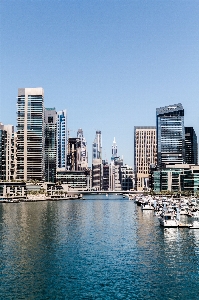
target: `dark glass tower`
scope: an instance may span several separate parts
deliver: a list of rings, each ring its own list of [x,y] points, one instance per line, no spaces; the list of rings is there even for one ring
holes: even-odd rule
[[[198,163],[198,150],[197,137],[195,132],[193,128],[194,127],[185,127],[185,155],[186,163],[189,164],[193,164],[197,165]]]
[[[158,167],[161,168],[169,164],[181,164],[185,163],[185,140],[184,117],[184,110],[182,104],[176,104],[167,106],[156,109],[157,138]]]
[[[57,114],[55,108],[45,108],[44,118],[45,122],[45,181],[50,182],[56,182],[56,171],[57,143]]]

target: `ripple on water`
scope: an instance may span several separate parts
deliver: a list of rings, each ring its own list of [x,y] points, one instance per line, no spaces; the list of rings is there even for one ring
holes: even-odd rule
[[[16,299],[136,299],[199,299],[199,231],[186,229],[162,229],[159,225],[157,217],[154,217],[152,212],[144,212],[131,201],[120,198],[105,201],[101,195],[101,199],[78,201],[69,201],[34,203],[24,203],[9,205],[0,205],[0,250],[1,260],[0,264],[1,280],[0,299]]]

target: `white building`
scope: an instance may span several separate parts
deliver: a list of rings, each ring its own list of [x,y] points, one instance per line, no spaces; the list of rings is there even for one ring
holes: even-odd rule
[[[44,92],[43,88],[39,87],[39,88],[18,88],[17,109],[17,178],[23,180],[28,180],[32,179],[42,181],[40,180],[44,180]]]

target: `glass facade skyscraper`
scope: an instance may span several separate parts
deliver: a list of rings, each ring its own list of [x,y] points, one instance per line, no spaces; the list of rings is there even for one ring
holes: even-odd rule
[[[97,190],[101,190],[102,186],[102,177],[103,173],[102,162],[102,144],[101,131],[96,131],[96,135],[92,146],[92,187]]]
[[[185,155],[186,163],[189,164],[193,164],[197,165],[198,163],[198,150],[197,137],[195,131],[193,127],[185,127]]]
[[[57,112],[57,168],[59,169],[66,170],[67,166],[67,112],[66,110],[62,110],[62,111]]]
[[[173,164],[180,164],[185,163],[185,140],[184,117],[184,111],[183,107],[181,103],[167,106],[156,109],[157,139],[157,149],[158,167],[161,168],[166,165]]]
[[[23,180],[30,180],[32,179],[42,181],[40,180],[44,180],[44,114],[44,92],[42,88],[18,88],[17,109],[17,178]]]
[[[57,114],[55,108],[45,108],[45,136],[45,181],[50,182],[55,182],[56,180],[56,172],[57,142]]]

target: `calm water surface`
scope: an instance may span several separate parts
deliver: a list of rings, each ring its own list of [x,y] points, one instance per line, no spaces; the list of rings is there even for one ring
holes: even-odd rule
[[[0,299],[122,299],[199,299],[199,230],[179,229],[164,229],[159,226],[158,219],[154,217],[152,212],[144,212],[131,201],[123,199],[119,196],[113,196],[105,197],[101,195],[89,197],[85,200],[32,203],[0,204]]]

